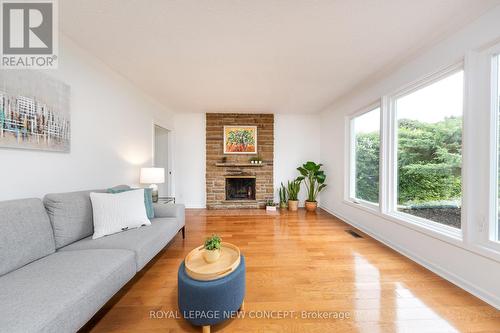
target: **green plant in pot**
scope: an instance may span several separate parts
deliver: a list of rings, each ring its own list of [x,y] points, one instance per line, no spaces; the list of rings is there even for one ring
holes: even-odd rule
[[[307,198],[305,204],[306,211],[313,212],[317,209],[317,197],[321,190],[323,190],[327,185],[325,184],[326,176],[323,170],[321,170],[322,164],[317,164],[311,161],[309,161],[296,169],[301,173],[301,177],[304,181],[306,186],[307,194]]]
[[[269,211],[276,211],[276,207],[277,205],[272,199],[266,201],[266,210]]]
[[[288,209],[291,211],[297,211],[299,200],[298,202],[298,197],[300,190],[300,186],[302,181],[301,177],[299,177],[292,181],[288,181],[287,187],[288,199]]]
[[[203,256],[205,260],[209,263],[211,263],[215,262],[219,259],[220,255],[221,244],[222,240],[219,236],[214,234],[206,239],[204,245],[204,251]]]
[[[282,183],[281,182],[281,186],[279,190],[280,206],[280,208],[286,208],[287,206],[287,196],[288,198],[287,190],[286,186]]]

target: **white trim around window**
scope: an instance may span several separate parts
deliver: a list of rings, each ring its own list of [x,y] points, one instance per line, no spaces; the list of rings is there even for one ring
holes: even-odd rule
[[[498,231],[498,183],[499,153],[497,145],[500,134],[498,108],[497,92],[498,74],[492,61],[494,55],[500,55],[500,41],[495,45],[490,44],[481,49],[468,52],[464,60],[430,74],[390,94],[384,96],[378,101],[346,117],[346,142],[344,198],[343,203],[382,218],[387,221],[393,222],[493,260],[500,262],[500,242],[494,239],[494,233]],[[462,138],[462,188],[461,229],[455,228],[400,212],[396,210],[397,188],[397,122],[394,104],[397,98],[432,84],[460,70],[464,70],[464,80]],[[352,152],[354,134],[351,120],[380,106],[380,146],[379,205],[357,199],[352,195],[353,185],[353,174],[351,168],[354,162]]]
[[[395,102],[398,98],[405,96],[441,80],[457,72],[462,71],[464,67],[463,62],[460,62],[421,79],[388,96],[384,96],[381,100],[371,104],[346,117],[346,142],[350,143],[346,151],[346,173],[344,202],[352,206],[361,208],[397,223],[408,226],[418,231],[442,238],[455,244],[462,242],[462,230],[429,220],[400,212],[396,208],[398,186],[397,181],[397,124]],[[379,201],[378,205],[355,197],[355,175],[356,171],[355,154],[355,140],[354,121],[357,117],[377,109],[380,108],[380,147],[379,180]],[[462,227],[465,221],[462,213]],[[464,177],[464,171],[462,166],[462,180]],[[466,95],[464,92],[464,106]],[[466,206],[462,202],[462,209]]]
[[[356,197],[355,193],[356,187],[356,155],[354,150],[356,146],[355,132],[354,127],[354,122],[356,118],[378,109],[380,110],[379,124],[380,142],[380,150],[382,146],[382,104],[380,101],[376,101],[350,115],[346,116],[345,120],[346,132],[346,140],[349,144],[346,150],[346,170],[344,200],[353,204],[361,206],[374,211],[379,211],[380,209],[381,188],[380,175],[380,170],[381,164],[379,161],[379,202],[375,203],[365,200]]]
[[[490,89],[490,99],[491,103],[490,110],[490,140],[491,144],[490,155],[490,170],[489,174],[490,178],[490,213],[487,233],[489,242],[491,241],[495,243],[495,245],[500,241],[499,236],[500,223],[498,218],[499,214],[498,200],[499,196],[499,154],[500,150],[499,143],[500,132],[499,121],[499,101],[499,79],[500,81],[499,73],[500,49],[500,45],[493,49],[494,54],[490,55],[491,68],[490,73],[491,77],[490,80],[491,84]],[[498,248],[500,249],[500,243]]]
[[[385,162],[386,164],[384,179],[389,184],[387,192],[383,200],[387,200],[385,213],[395,219],[402,222],[437,233],[454,240],[462,240],[462,229],[465,222],[464,213],[461,214],[461,229],[455,228],[426,219],[401,212],[397,210],[398,183],[397,160],[398,144],[396,102],[398,99],[418,91],[444,79],[460,71],[464,70],[464,62],[460,62],[436,72],[409,85],[387,97],[387,116],[384,124],[387,132],[387,142],[386,146],[388,158]],[[464,97],[462,113],[462,118],[465,114],[465,109],[466,91],[464,82]],[[465,175],[464,166],[462,162],[462,184]],[[461,210],[466,206],[462,199]],[[464,129],[462,124],[462,133],[464,133]],[[462,198],[463,196],[463,187],[462,189]],[[464,140],[462,139],[462,145]]]
[[[473,157],[477,160],[487,161],[486,165],[479,165],[483,171],[477,176],[479,183],[486,185],[476,190],[476,195],[470,199],[473,203],[475,208],[471,215],[477,223],[470,226],[470,246],[483,253],[495,253],[500,254],[500,242],[494,238],[499,229],[498,214],[498,170],[500,166],[498,162],[499,154],[498,139],[500,135],[498,109],[498,63],[494,62],[495,57],[500,55],[500,43],[481,50],[470,52],[467,57],[472,72],[470,85],[471,93],[471,109],[477,110],[474,117],[471,117],[470,122],[475,126],[482,129],[471,140],[475,148]]]

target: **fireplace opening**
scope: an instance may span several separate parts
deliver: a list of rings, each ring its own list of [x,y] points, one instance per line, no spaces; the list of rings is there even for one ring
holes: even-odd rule
[[[255,200],[256,186],[256,177],[226,177],[226,200]]]

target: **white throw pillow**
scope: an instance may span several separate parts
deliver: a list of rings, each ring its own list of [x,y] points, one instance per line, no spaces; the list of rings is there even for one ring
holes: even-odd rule
[[[145,225],[151,225],[150,221],[148,220],[144,202],[144,189],[139,189],[115,194],[109,193],[90,193],[93,211],[93,215],[94,233],[92,237],[94,239]]]

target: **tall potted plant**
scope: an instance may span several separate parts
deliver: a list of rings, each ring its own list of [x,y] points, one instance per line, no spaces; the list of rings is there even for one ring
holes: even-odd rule
[[[288,197],[288,209],[291,211],[297,211],[298,209],[298,195],[300,191],[300,186],[302,181],[301,177],[299,177],[292,181],[288,181],[287,187]]]
[[[283,183],[281,183],[281,186],[279,190],[280,206],[282,209],[287,207],[287,189]]]
[[[322,164],[317,164],[311,161],[309,161],[296,169],[301,173],[302,177],[298,177],[304,180],[306,186],[307,194],[307,198],[305,204],[306,211],[313,212],[317,209],[317,197],[320,191],[324,189],[327,185],[325,184],[326,176],[323,170],[321,170]]]

